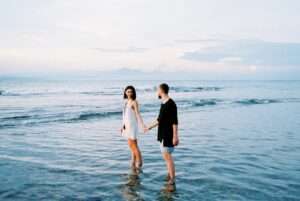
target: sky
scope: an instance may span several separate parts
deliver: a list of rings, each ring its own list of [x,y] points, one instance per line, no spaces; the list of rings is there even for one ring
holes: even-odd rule
[[[43,72],[94,72],[115,70],[127,68],[147,72],[174,72],[179,74],[185,72],[193,73],[203,77],[217,74],[223,79],[250,77],[254,79],[300,79],[300,1],[296,0],[208,0],[111,0],[107,1],[99,0],[28,0],[24,1],[16,0],[0,0],[0,74],[17,74]]]

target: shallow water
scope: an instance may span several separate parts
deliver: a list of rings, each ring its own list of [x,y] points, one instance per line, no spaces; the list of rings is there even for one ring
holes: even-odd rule
[[[139,136],[139,143],[144,159],[144,171],[137,176],[129,169],[129,152],[126,142],[119,133],[122,103],[122,88],[129,83],[138,87],[138,99],[141,105],[142,114],[146,122],[152,121],[157,115],[160,104],[155,95],[155,86],[160,82],[154,81],[43,81],[8,80],[0,82],[0,200],[173,200],[300,200],[300,82],[274,81],[270,82],[248,81],[169,81],[172,87],[171,94],[179,107],[180,135],[180,145],[174,153],[176,163],[177,177],[176,192],[165,192],[165,165],[161,157],[155,131]]]

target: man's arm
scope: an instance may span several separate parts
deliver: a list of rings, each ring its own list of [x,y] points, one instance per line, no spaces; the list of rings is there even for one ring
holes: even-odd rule
[[[144,133],[145,133],[152,129],[153,128],[157,127],[159,124],[161,114],[159,114],[158,118],[154,121],[147,127],[144,129]]]
[[[158,126],[158,122],[159,124],[158,120],[156,120],[150,124],[147,128],[149,130],[150,130],[155,127]]]
[[[173,124],[172,126],[173,130],[173,145],[176,146],[179,144],[178,129],[178,125],[177,124]]]
[[[177,107],[175,103],[172,108],[172,121],[173,125],[172,123],[173,133],[173,145],[176,146],[179,144],[178,129],[178,120]]]

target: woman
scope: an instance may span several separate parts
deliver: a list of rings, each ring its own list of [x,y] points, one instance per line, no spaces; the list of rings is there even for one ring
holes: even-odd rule
[[[142,118],[139,111],[139,107],[138,103],[136,99],[136,92],[134,87],[132,86],[127,86],[124,91],[124,95],[125,103],[123,111],[123,125],[121,129],[121,132],[123,136],[127,138],[129,147],[131,151],[131,167],[136,168],[141,168],[143,163],[141,153],[140,151],[137,143],[138,125],[140,125],[141,130],[145,128]]]

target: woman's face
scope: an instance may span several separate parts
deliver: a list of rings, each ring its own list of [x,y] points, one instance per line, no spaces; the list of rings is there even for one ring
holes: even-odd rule
[[[132,89],[127,89],[126,92],[125,92],[129,100],[130,98],[131,100],[133,93]]]

